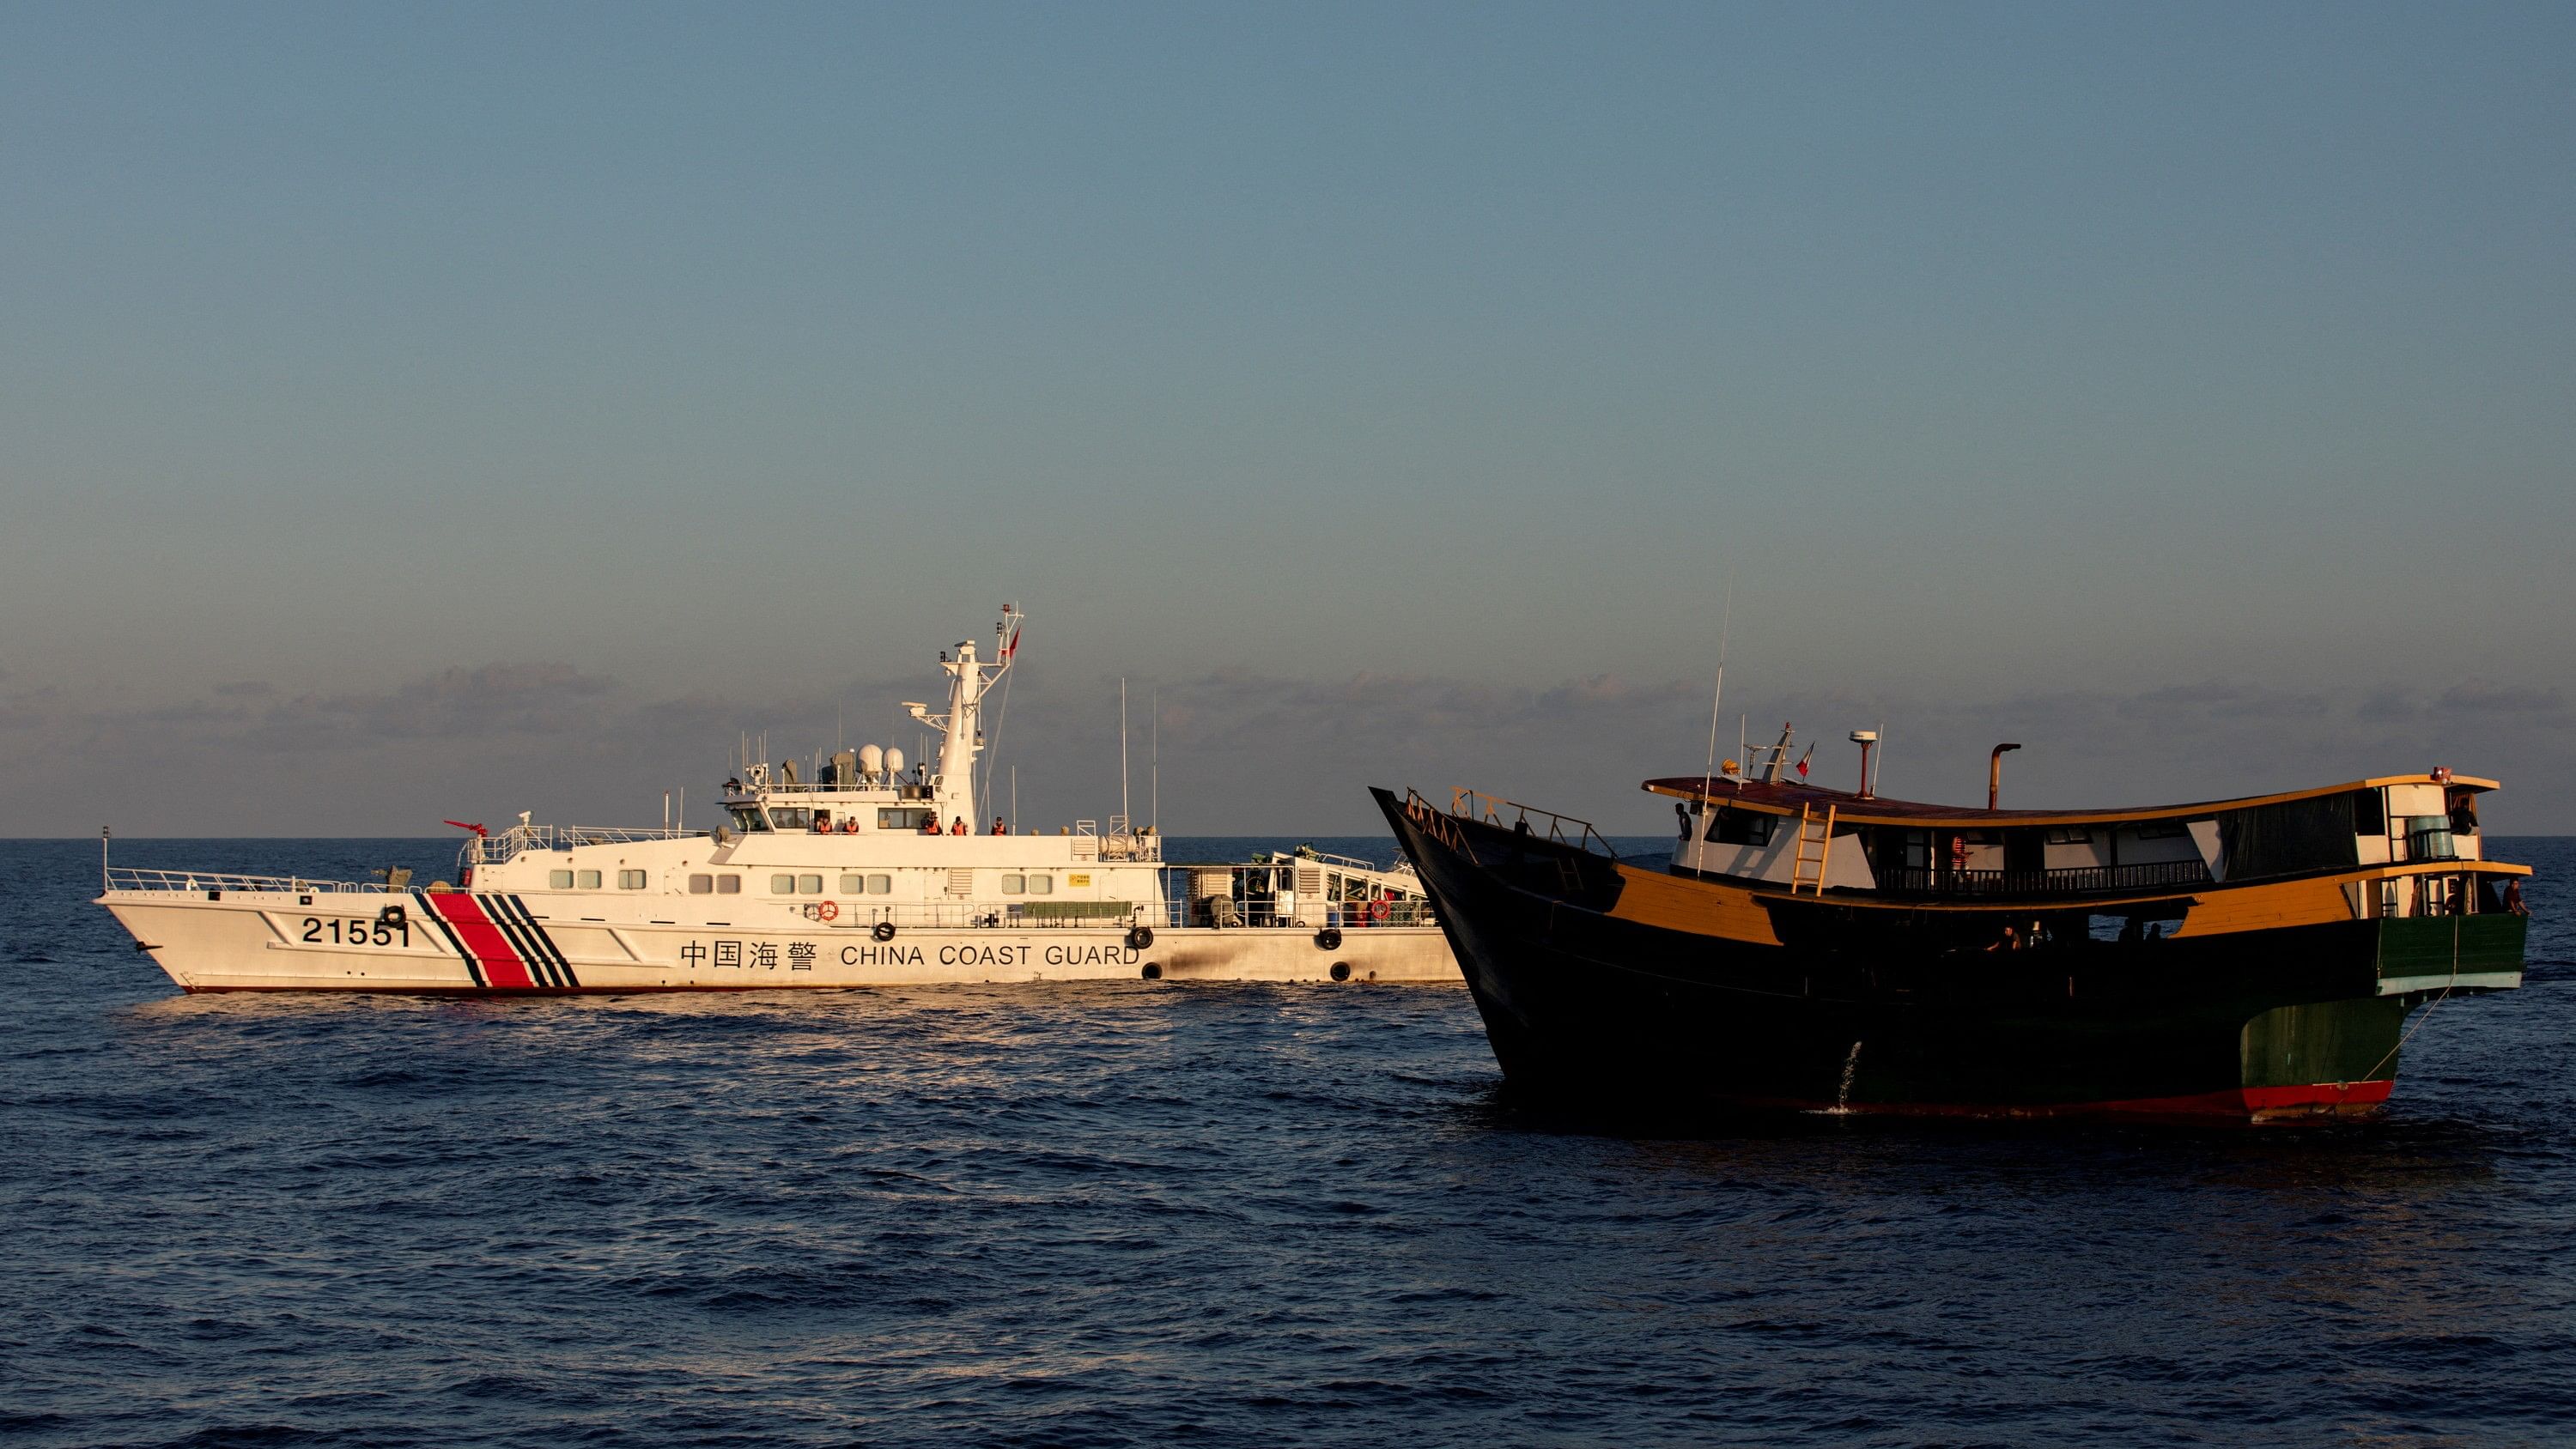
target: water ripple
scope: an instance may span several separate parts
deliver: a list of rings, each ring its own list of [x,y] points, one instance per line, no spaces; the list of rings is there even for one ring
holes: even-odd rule
[[[1526,1116],[1507,1102],[1461,991],[1141,983],[524,1002],[178,996],[92,906],[96,859],[84,842],[0,844],[0,971],[16,1008],[1,1024],[0,1436],[23,1445],[1300,1444],[2524,1443],[2563,1440],[2576,1405],[2576,1079],[2563,1017],[2576,938],[2557,924],[2576,841],[2520,841],[2541,918],[2527,990],[2452,1005],[2413,1043],[2388,1121],[2293,1134],[1848,1119],[1754,1123],[1716,1136]],[[443,873],[418,842],[121,842],[132,863],[347,875],[393,859]]]

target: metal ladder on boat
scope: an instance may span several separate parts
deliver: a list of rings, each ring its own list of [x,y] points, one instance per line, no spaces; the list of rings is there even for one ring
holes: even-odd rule
[[[1837,806],[1830,804],[1820,816],[1810,803],[1802,806],[1793,865],[1792,895],[1804,888],[1814,895],[1821,895],[1829,859]],[[1819,831],[1811,833],[1810,826],[1822,826]],[[1814,867],[1812,876],[1807,872],[1810,865]]]

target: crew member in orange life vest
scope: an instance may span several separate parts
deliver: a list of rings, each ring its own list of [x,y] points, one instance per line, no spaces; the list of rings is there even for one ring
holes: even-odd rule
[[[990,834],[997,836],[1003,836],[1009,833],[1004,817],[996,816]]]
[[[919,833],[930,836],[936,836],[942,833],[935,820],[935,816],[925,815]]]
[[[969,833],[961,815],[953,819],[951,834],[957,836],[964,836]]]

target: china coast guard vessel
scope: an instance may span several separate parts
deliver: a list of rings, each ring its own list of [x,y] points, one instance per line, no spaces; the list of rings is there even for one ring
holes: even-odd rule
[[[991,661],[967,641],[940,655],[948,693],[944,714],[914,702],[905,708],[941,736],[937,766],[876,746],[838,752],[803,782],[793,764],[745,763],[723,792],[728,823],[711,831],[517,824],[495,832],[469,825],[457,883],[351,882],[109,867],[100,901],[183,990],[322,990],[472,994],[725,990],[1083,979],[1458,982],[1461,975],[1413,873],[1303,848],[1239,863],[1167,863],[1159,834],[1119,816],[1070,824],[1054,835],[982,833],[975,779],[985,694],[1013,665],[1024,615],[1005,609]]]
[[[1669,864],[1625,861],[1585,822],[1461,790],[1444,806],[1413,793],[1374,792],[1450,935],[1506,1079],[1525,1094],[1629,1111],[1688,1113],[1748,1108],[2001,1116],[2111,1114],[2262,1121],[2371,1115],[2389,1099],[2410,1019],[2445,1002],[2522,984],[2527,866],[2488,859],[2475,803],[2497,783],[2440,769],[2235,799],[2123,809],[2036,811],[1997,808],[1993,754],[1986,809],[1879,798],[1869,788],[1866,747],[1857,792],[1781,779],[1788,730],[1760,778],[1737,770],[1644,782],[1674,802],[1680,835]]]

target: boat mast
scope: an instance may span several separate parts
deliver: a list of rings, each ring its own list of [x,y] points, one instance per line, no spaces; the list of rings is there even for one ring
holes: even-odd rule
[[[978,660],[972,639],[957,644],[953,658],[943,652],[941,666],[951,677],[948,713],[933,716],[925,703],[906,701],[903,706],[918,722],[941,731],[943,739],[936,795],[938,812],[960,820],[978,820],[974,774],[975,760],[985,744],[979,722],[983,694],[1012,667],[1016,636],[998,648],[999,657],[990,663]]]

